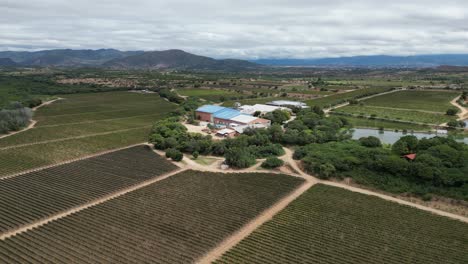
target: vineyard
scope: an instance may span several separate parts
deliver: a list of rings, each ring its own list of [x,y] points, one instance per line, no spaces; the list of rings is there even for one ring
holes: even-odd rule
[[[215,246],[226,237],[302,183],[302,179],[289,176],[273,174],[220,174],[203,172],[187,171],[164,180],[40,227],[4,240],[0,242],[0,262],[9,263],[23,262],[34,263],[48,262],[67,263],[191,263]]]
[[[385,201],[378,198],[356,193],[333,187],[318,185],[313,187],[268,222],[258,229],[219,259],[216,263],[380,263],[468,263],[468,225],[463,223],[416,209]]]
[[[42,219],[124,188],[176,169],[176,166],[155,154],[148,146],[137,146],[107,154],[29,173],[11,178],[0,180],[0,234],[32,222]]]
[[[364,88],[349,92],[336,94],[316,99],[308,100],[305,102],[310,106],[318,106],[323,108],[327,108],[333,106],[344,103],[349,100],[358,99],[376,94],[387,92],[393,88],[387,87],[383,88],[382,86],[378,88]]]
[[[163,117],[173,109],[173,105],[160,98],[157,94],[141,94],[126,92],[108,92],[104,93],[75,94],[61,96],[63,99],[41,108],[36,113],[34,119],[38,121],[36,127],[21,133],[0,139],[0,177],[41,166],[45,166],[99,152],[139,143],[146,142],[150,127],[155,121]]]

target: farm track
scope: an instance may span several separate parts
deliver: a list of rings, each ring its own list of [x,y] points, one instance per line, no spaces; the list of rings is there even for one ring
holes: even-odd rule
[[[31,119],[30,122],[30,124],[25,128],[21,130],[9,133],[5,135],[0,136],[0,139],[4,138],[20,133],[24,132],[31,129],[35,127],[38,121]],[[49,105],[56,101],[63,99],[64,98],[59,98],[45,102],[38,106],[33,108],[32,111],[34,112],[38,109],[44,106]]]
[[[48,165],[28,170],[13,174],[0,177],[0,182],[3,180],[16,177],[22,175],[32,172],[54,167],[65,164],[71,163],[77,161],[91,158],[99,156],[117,151],[137,146],[144,144],[144,142],[140,143],[139,143],[119,148],[100,152],[78,158],[65,161]]]
[[[468,118],[468,109],[462,106],[456,102],[462,97],[460,96],[456,97],[458,98],[453,99],[450,103],[454,106],[458,108],[458,109],[462,112],[458,113],[458,120],[463,120]]]
[[[360,98],[356,100],[361,101],[373,98],[375,97],[389,94],[401,91],[403,91],[403,89],[395,89],[397,90],[393,90],[386,92],[376,94],[361,98]],[[331,107],[327,109],[324,109],[324,111],[327,115],[330,111],[347,106],[351,103],[347,102],[345,103]]]
[[[27,225],[23,226],[19,228],[0,235],[0,240],[4,240],[8,238],[41,226],[53,221],[57,220],[78,212],[111,200],[126,194],[142,188],[170,177],[174,175],[182,172],[187,169],[179,169],[168,173],[164,174],[151,179],[132,186],[128,188],[112,193],[100,198],[93,201],[62,212],[55,215]]]
[[[125,132],[144,128],[151,128],[151,124],[150,126],[145,126],[126,129],[110,131],[111,132],[106,132],[89,134],[78,136],[64,138],[48,140],[38,142],[21,144],[0,148],[0,151],[18,148],[35,145],[42,144],[57,142],[60,142],[69,140],[85,138],[89,137],[107,135],[121,132]]]

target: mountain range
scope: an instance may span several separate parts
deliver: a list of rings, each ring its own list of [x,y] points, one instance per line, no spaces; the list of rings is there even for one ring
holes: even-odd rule
[[[444,65],[457,66],[468,66],[468,54],[440,54],[438,55],[426,55],[404,56],[389,56],[383,55],[361,56],[330,58],[310,59],[266,59],[250,60],[253,62],[260,64],[272,66],[290,66],[299,67],[316,66],[339,67],[400,67],[414,68],[419,67],[423,68],[428,67],[436,67]]]
[[[61,49],[31,52],[21,51],[6,51],[0,52],[0,66],[7,67],[21,66],[34,67],[102,67],[118,69],[174,69],[197,70],[214,70],[237,71],[259,69],[266,66],[275,67],[289,66],[294,67],[349,67],[380,68],[384,67],[391,68],[415,68],[436,67],[444,65],[455,66],[468,66],[468,54],[450,54],[403,56],[389,56],[383,55],[330,58],[310,59],[259,59],[255,60],[217,59],[193,54],[180,50],[175,49],[162,51],[121,51],[114,49],[82,50]]]
[[[180,50],[150,51],[121,51],[113,49],[83,50],[59,49],[61,50],[48,50],[33,52],[22,52],[8,51],[0,52],[0,66],[20,66],[61,67],[103,67],[119,69],[179,69],[202,70],[241,70],[256,69],[262,67],[261,65],[243,60],[229,59],[217,60],[212,58],[196,55]],[[1,64],[2,62],[6,65]]]

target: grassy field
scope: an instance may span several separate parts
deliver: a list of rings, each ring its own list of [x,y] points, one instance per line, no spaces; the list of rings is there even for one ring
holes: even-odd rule
[[[103,155],[33,172],[7,179],[0,179],[0,206],[2,210],[0,217],[0,233],[17,228],[22,225],[36,221],[46,217],[91,201],[118,190],[124,188],[177,169],[177,167],[154,153],[148,146],[144,145],[121,150]]]
[[[430,124],[440,124],[445,123],[451,120],[455,120],[456,117],[446,115],[442,113],[431,113],[399,109],[382,108],[369,106],[351,105],[333,110],[336,112],[349,113],[355,115],[360,115],[369,116],[374,115],[379,118],[384,118],[394,120],[410,121],[412,122]]]
[[[225,90],[209,89],[199,89],[193,88],[195,89],[180,89],[176,91],[182,96],[197,97],[210,101],[218,102],[222,98],[228,99],[230,97],[237,96],[241,96],[242,94]]]
[[[454,220],[373,197],[323,185],[318,185],[313,187],[273,218],[225,254],[217,263],[381,263],[468,263],[468,225]]]
[[[105,93],[95,93],[60,96],[64,99],[39,109],[34,117],[38,122],[36,128],[14,135],[0,139],[0,177],[9,174],[70,159],[77,158],[81,156],[138,143],[145,142],[151,126],[155,121],[163,117],[174,108],[173,104],[167,102],[155,94],[140,94],[125,92],[109,92]]]
[[[274,174],[222,174],[187,171],[104,203],[2,241],[0,241],[0,262],[5,263],[26,262],[38,262],[81,263],[192,263],[228,236],[303,182],[300,178]]]
[[[368,106],[373,106],[393,108],[397,108],[417,110],[421,110],[445,113],[447,109],[454,107],[449,102],[460,94],[459,92],[437,91],[415,91],[407,90],[375,97],[362,102]]]
[[[430,131],[431,127],[427,126],[410,124],[395,122],[386,121],[370,119],[366,118],[351,117],[345,116],[345,118],[354,126],[352,127],[363,128],[383,128],[387,130],[392,130],[425,131]]]
[[[330,95],[325,97],[316,99],[308,100],[305,102],[310,106],[319,106],[324,108],[338,104],[343,103],[347,100],[358,98],[369,95],[380,93],[382,93],[390,90],[390,88],[363,88],[365,89],[361,89],[349,92]]]

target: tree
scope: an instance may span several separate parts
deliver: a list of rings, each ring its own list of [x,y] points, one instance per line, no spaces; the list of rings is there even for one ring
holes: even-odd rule
[[[265,117],[267,119],[271,120],[273,124],[282,124],[290,119],[290,112],[285,110],[278,109],[274,111],[266,114]]]
[[[334,175],[336,171],[335,167],[330,163],[323,163],[325,164],[321,164],[318,168],[318,174],[319,178],[324,179],[328,179]]]
[[[193,158],[196,159],[198,158],[199,154],[199,153],[200,152],[196,151],[192,153]]]
[[[368,136],[370,137],[364,137],[359,139],[359,143],[360,142],[362,146],[375,148],[376,147],[381,147],[382,145],[380,139],[377,139],[379,138],[372,136]]]
[[[255,164],[256,162],[255,156],[250,153],[247,149],[243,148],[231,148],[226,151],[225,156],[225,162],[230,166],[237,168],[247,168]]]
[[[415,136],[409,135],[408,136],[404,136],[399,139],[398,141],[393,144],[392,148],[392,152],[398,155],[404,155],[416,152],[419,140]]]
[[[183,158],[183,153],[176,149],[171,148],[173,149],[168,149],[165,154],[167,158],[171,158],[173,161],[177,161],[177,162],[182,160]]]
[[[284,161],[276,157],[268,157],[262,164],[261,166],[264,168],[271,169],[279,167],[284,165]]]
[[[447,110],[446,113],[446,114],[450,116],[454,116],[457,115],[458,111],[458,110],[459,109],[451,108]]]

